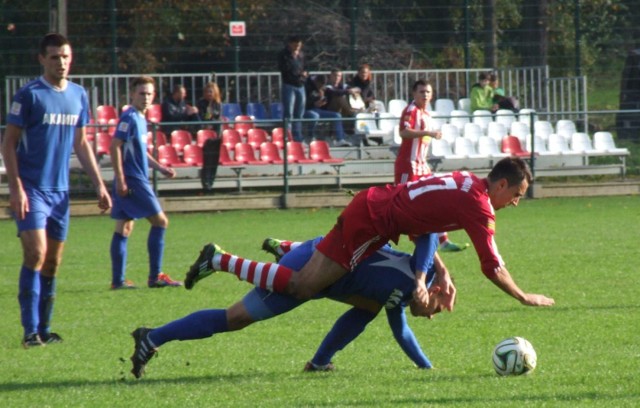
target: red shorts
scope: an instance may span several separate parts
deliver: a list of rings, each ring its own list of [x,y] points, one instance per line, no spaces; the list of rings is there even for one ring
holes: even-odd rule
[[[339,216],[337,222],[332,229],[317,246],[317,250],[350,272],[361,260],[369,256],[382,247],[387,241],[377,234],[369,214],[367,203],[367,191],[365,190],[356,195],[350,203]]]

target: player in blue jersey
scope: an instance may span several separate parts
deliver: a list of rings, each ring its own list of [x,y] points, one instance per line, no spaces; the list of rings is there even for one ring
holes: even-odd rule
[[[69,41],[63,36],[55,33],[46,35],[41,41],[38,58],[43,68],[43,75],[27,84],[16,93],[11,104],[2,149],[10,191],[10,207],[17,224],[18,232],[23,250],[23,262],[20,273],[18,297],[24,334],[22,343],[25,348],[63,341],[61,337],[50,329],[56,290],[56,276],[61,260],[69,223],[69,164],[72,147],[96,189],[99,207],[103,212],[111,208],[111,199],[101,178],[91,145],[87,142],[85,128],[89,120],[89,108],[87,95],[84,88],[67,80],[72,58],[72,51]]]
[[[413,256],[393,250],[387,245],[358,265],[355,269],[321,292],[315,298],[329,298],[356,306],[340,318],[323,343],[314,360],[304,368],[308,371],[325,370],[331,367],[330,358],[337,352],[358,336],[384,306],[396,339],[407,355],[421,368],[430,368],[431,364],[420,348],[411,329],[407,326],[403,308],[408,304],[413,314],[419,314],[430,318],[443,309],[441,291],[436,284],[430,285],[430,303],[426,309],[413,300],[415,285],[415,269],[429,270],[427,278],[431,282],[434,277],[433,255],[438,245],[437,235],[429,234],[421,237],[417,245],[424,249],[424,257]],[[305,302],[288,295],[280,294],[256,287],[240,301],[227,309],[202,310],[154,329],[140,327],[133,332],[135,350],[131,358],[133,365],[132,373],[137,379],[142,376],[147,363],[161,345],[174,340],[190,340],[207,338],[217,333],[240,330],[255,322],[268,319],[292,310]],[[306,242],[284,255],[280,263],[297,270],[309,260],[321,238]],[[259,273],[255,265],[237,263],[236,267]],[[213,265],[220,262],[219,255],[210,260]],[[204,259],[210,255],[206,250],[200,255]],[[231,258],[229,264],[234,264],[236,259]]]
[[[110,149],[112,165],[114,170],[113,196],[114,202],[111,216],[116,222],[110,249],[112,264],[112,289],[132,289],[136,286],[125,278],[128,238],[132,232],[135,219],[146,218],[151,224],[147,242],[149,258],[149,272],[147,285],[151,288],[174,287],[182,286],[181,282],[172,280],[169,276],[161,271],[164,249],[164,239],[168,221],[150,185],[148,171],[149,166],[170,178],[176,177],[175,170],[159,163],[147,150],[147,125],[144,113],[152,103],[155,96],[155,83],[153,78],[144,76],[133,79],[131,86],[131,107],[121,115]]]

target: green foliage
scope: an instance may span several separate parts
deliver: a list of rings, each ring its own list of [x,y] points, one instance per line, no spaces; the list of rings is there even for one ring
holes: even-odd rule
[[[557,305],[547,309],[526,308],[502,293],[481,275],[474,250],[443,256],[456,281],[459,297],[454,313],[444,313],[429,321],[409,316],[409,323],[437,369],[418,372],[394,342],[384,317],[379,315],[358,339],[335,357],[336,373],[302,373],[303,366],[345,306],[325,300],[311,302],[290,313],[239,332],[222,334],[206,340],[167,343],[150,363],[145,378],[136,382],[129,373],[132,342],[128,332],[141,325],[158,326],[202,308],[225,308],[242,297],[251,287],[224,273],[203,280],[194,290],[172,289],[111,292],[108,248],[113,226],[108,217],[72,218],[70,235],[60,273],[54,328],[66,338],[64,344],[23,351],[16,292],[21,250],[11,221],[0,221],[0,306],[4,312],[0,325],[0,390],[3,407],[45,406],[104,407],[124,406],[167,407],[403,406],[529,407],[634,407],[640,404],[636,375],[638,359],[636,351],[639,303],[637,293],[637,232],[640,226],[636,197],[601,197],[573,199],[524,200],[518,208],[499,211],[496,240],[514,278],[524,290],[554,296]],[[263,236],[303,239],[326,232],[335,221],[339,209],[222,212],[184,215],[171,213],[164,270],[179,278],[205,243],[213,239],[228,250],[259,260],[270,260],[259,248]],[[538,367],[530,376],[503,379],[494,374],[490,359],[492,347],[501,340],[514,334],[530,339],[538,354]],[[140,222],[130,240],[128,277],[141,284],[146,279],[146,222]],[[462,242],[468,239],[464,233],[454,232],[451,239]],[[412,245],[404,238],[400,247],[409,251]]]

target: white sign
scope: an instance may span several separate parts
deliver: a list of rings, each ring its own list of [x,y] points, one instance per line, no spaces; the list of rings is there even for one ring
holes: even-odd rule
[[[242,37],[246,36],[246,26],[244,21],[230,21],[229,26],[229,33],[231,37]]]

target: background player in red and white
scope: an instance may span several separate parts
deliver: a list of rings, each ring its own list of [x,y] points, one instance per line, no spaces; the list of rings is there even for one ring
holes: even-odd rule
[[[433,128],[433,122],[427,109],[432,99],[433,91],[431,84],[423,80],[418,80],[412,85],[413,101],[403,110],[400,121],[400,134],[402,141],[396,159],[394,169],[394,184],[400,184],[410,182],[432,173],[428,163],[428,152],[431,138],[440,139],[442,135],[440,131]],[[459,245],[449,241],[447,233],[439,233],[440,250],[446,252],[458,252],[467,248],[469,244]]]
[[[363,259],[369,256],[389,241],[397,242],[401,234],[419,237],[427,233],[464,229],[471,239],[480,259],[482,272],[499,288],[525,305],[536,306],[551,306],[555,301],[543,295],[524,292],[513,280],[500,255],[494,240],[495,226],[495,211],[510,205],[516,206],[525,193],[532,178],[529,168],[522,159],[509,157],[501,160],[494,166],[487,177],[482,179],[469,172],[455,172],[424,177],[414,182],[392,186],[372,187],[357,194],[339,216],[336,224],[319,245],[311,258],[298,273],[278,264],[260,263],[232,256],[219,249],[216,245],[206,245],[185,278],[185,288],[190,289],[199,280],[218,270],[231,271],[239,278],[260,287],[292,295],[300,299],[308,299],[353,269]],[[425,282],[426,271],[416,270],[416,287],[414,298],[426,308],[429,300]],[[451,293],[445,305],[450,311],[453,307],[454,297],[447,287],[450,283],[450,277],[437,274],[436,282],[443,287],[444,293]]]

